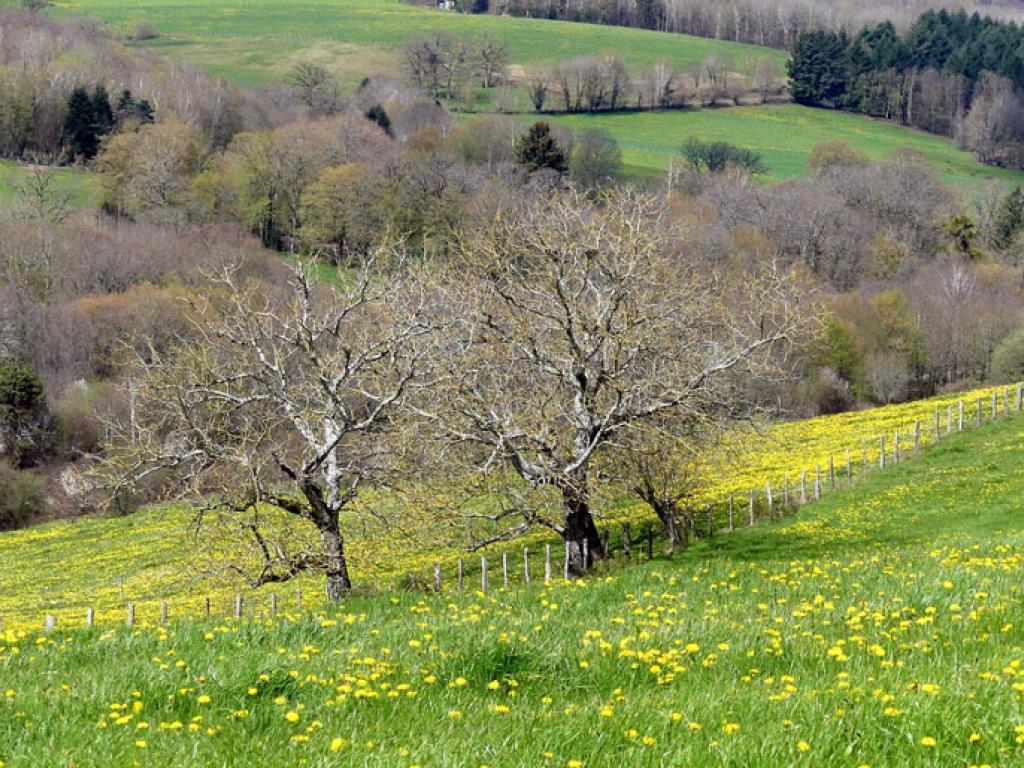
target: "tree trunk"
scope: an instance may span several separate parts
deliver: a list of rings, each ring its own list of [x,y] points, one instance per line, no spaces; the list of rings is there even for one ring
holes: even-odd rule
[[[603,559],[604,555],[603,547],[589,507],[589,501],[586,494],[573,489],[563,489],[563,497],[566,513],[563,537],[567,545],[568,575],[573,578],[584,576],[596,559]]]
[[[343,539],[335,518],[334,524],[321,529],[321,538],[324,550],[326,578],[326,594],[329,602],[339,602],[351,591],[352,587],[348,571]]]
[[[673,507],[661,508],[656,507],[655,510],[664,528],[665,534],[668,540],[668,553],[673,554],[687,545],[687,526],[681,527],[679,522],[675,515],[675,511]]]

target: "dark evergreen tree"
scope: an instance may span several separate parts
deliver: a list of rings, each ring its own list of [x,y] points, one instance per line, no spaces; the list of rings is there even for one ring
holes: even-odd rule
[[[154,119],[154,109],[148,100],[135,100],[130,90],[122,90],[114,115],[116,126],[123,127],[126,123],[133,122],[140,124],[152,123]]]
[[[816,31],[802,34],[796,42],[788,67],[791,94],[797,103],[813,106],[835,107],[846,92],[846,36],[822,31]]]
[[[67,111],[63,125],[63,133],[67,144],[75,156],[87,160],[92,159],[97,153],[99,146],[99,135],[93,101],[85,87],[79,86],[72,91],[67,104]]]
[[[365,114],[366,118],[378,124],[389,136],[393,136],[391,125],[391,121],[389,116],[381,104],[377,103],[372,106]]]
[[[545,169],[550,169],[564,174],[568,167],[568,160],[565,152],[555,138],[548,123],[544,121],[538,121],[531,126],[529,130],[515,142],[515,152],[517,163],[529,172]]]
[[[993,235],[991,240],[993,247],[999,250],[1007,250],[1013,245],[1019,235],[1024,229],[1024,191],[1019,185],[1007,195],[1001,203],[995,219]]]
[[[114,126],[114,114],[106,88],[102,84],[97,86],[91,98],[94,122],[98,135],[103,135],[110,132]]]

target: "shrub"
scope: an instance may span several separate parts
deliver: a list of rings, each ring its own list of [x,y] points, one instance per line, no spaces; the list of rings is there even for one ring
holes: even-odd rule
[[[155,28],[151,22],[144,20],[140,20],[136,24],[131,38],[136,41],[144,41],[156,39],[158,35]]]
[[[991,376],[995,381],[1003,383],[1024,381],[1024,327],[1006,337],[996,348],[993,353],[991,367]]]
[[[12,530],[23,526],[34,516],[44,511],[46,504],[46,497],[43,480],[29,472],[18,470],[4,462],[0,462],[0,530]]]

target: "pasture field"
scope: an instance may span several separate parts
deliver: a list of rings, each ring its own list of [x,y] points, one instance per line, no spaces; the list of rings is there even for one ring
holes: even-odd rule
[[[58,180],[57,188],[70,193],[69,205],[78,208],[91,206],[95,203],[96,187],[96,179],[83,172],[71,169],[63,169],[50,170],[46,172],[57,174]],[[0,161],[0,210],[8,208],[14,203],[14,190],[11,184],[22,179],[31,172],[28,167],[20,164]]]
[[[169,600],[171,616],[197,616],[210,596],[216,612],[230,612],[234,594],[241,594],[251,610],[266,610],[271,592],[279,591],[283,603],[294,604],[296,589],[302,589],[307,607],[322,607],[322,579],[310,575],[286,585],[253,589],[223,573],[210,575],[215,558],[225,556],[213,527],[209,535],[196,540],[191,526],[192,516],[180,504],[152,509],[123,518],[93,518],[54,523],[0,535],[0,562],[18,564],[0,569],[0,617],[8,628],[41,628],[45,614],[55,615],[59,626],[82,625],[87,607],[94,607],[99,624],[123,623],[126,603],[134,603],[140,620],[157,620],[160,600]],[[850,450],[853,475],[867,474],[879,464],[880,436],[885,435],[891,464],[895,431],[900,431],[904,457],[912,446],[915,421],[922,420],[921,444],[934,442],[933,415],[939,411],[945,436],[948,409],[959,399],[954,396],[738,432],[709,460],[698,502],[713,505],[713,526],[720,532],[728,526],[728,500],[734,496],[734,521],[738,528],[746,521],[749,490],[757,489],[756,516],[765,517],[764,485],[770,482],[779,501],[788,475],[793,503],[797,502],[800,471],[809,473],[805,492],[810,500],[818,466],[825,472],[832,457],[841,486],[845,477],[846,448]],[[457,558],[466,558],[469,583],[478,583],[479,560],[465,553],[465,531],[443,515],[422,514],[426,505],[442,511],[447,501],[442,493],[412,489],[398,498],[369,494],[360,502],[369,506],[385,504],[396,522],[387,528],[369,515],[354,514],[345,522],[348,556],[357,588],[366,591],[393,591],[408,581],[409,573],[428,583],[434,563],[443,564],[446,583],[452,584]],[[637,535],[653,519],[645,506],[612,490],[598,498],[599,525],[618,535],[622,521],[633,522]],[[513,581],[521,581],[521,547],[531,546],[534,578],[539,578],[544,539],[538,532],[511,548]],[[991,389],[965,394],[967,426],[974,423],[978,397],[982,398],[985,420],[991,419]],[[498,578],[496,553],[490,552],[493,584]],[[997,390],[1000,414],[1004,407],[1004,389]],[[1011,412],[1015,407],[1015,390],[1008,391]],[[953,430],[957,429],[957,412],[953,407]],[[556,573],[560,558],[555,544]]]
[[[845,140],[874,159],[879,159],[905,148],[919,152],[931,162],[945,181],[966,189],[977,187],[991,179],[1008,186],[1024,183],[1024,173],[984,165],[950,139],[887,122],[846,113],[787,104],[683,111],[556,116],[554,121],[577,130],[593,127],[607,129],[622,147],[627,174],[640,177],[658,174],[666,168],[673,157],[678,159],[683,142],[691,136],[705,141],[722,140],[760,152],[769,168],[768,182],[808,175],[806,160],[815,145],[833,139]]]
[[[513,65],[550,63],[615,49],[631,67],[647,68],[664,58],[681,70],[700,65],[712,54],[730,57],[736,70],[752,69],[757,59],[766,58],[776,63],[781,76],[786,55],[778,50],[693,37],[622,28],[533,19],[521,19],[440,12],[395,0],[228,0],[74,0],[58,3],[61,14],[82,13],[104,20],[121,33],[130,34],[139,21],[148,21],[162,37],[145,44],[158,52],[179,57],[237,82],[252,83],[281,79],[296,62],[314,59],[333,69],[348,82],[357,83],[367,74],[399,71],[399,43],[411,34],[440,29],[464,37],[487,31],[508,43]]]
[[[835,492],[782,525],[760,526],[695,545],[672,560],[659,559],[591,579],[484,594],[356,597],[331,610],[267,617],[32,633],[9,629],[0,635],[0,761],[5,767],[196,765],[425,767],[628,766],[1015,766],[1024,762],[1024,606],[1022,602],[1024,421],[1015,416],[950,438],[921,456]],[[55,546],[35,576],[74,568]]]

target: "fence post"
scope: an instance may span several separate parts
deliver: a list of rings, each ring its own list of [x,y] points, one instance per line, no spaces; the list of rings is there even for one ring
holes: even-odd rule
[[[880,449],[879,468],[884,469],[886,465],[886,444],[885,435],[880,436]]]
[[[168,605],[167,601],[161,601],[160,608],[160,621],[162,625],[166,625],[168,622]]]
[[[507,553],[503,551],[501,560],[502,564],[502,568],[503,588],[507,589],[509,584],[508,577],[508,570]]]
[[[56,625],[56,621],[54,616],[47,614],[45,617],[44,627],[46,632],[50,632],[54,630]]]
[[[963,431],[964,427],[965,417],[965,405],[963,399],[958,400],[958,431]]]
[[[769,520],[773,518],[773,506],[774,508],[772,491],[770,482],[766,482],[765,487],[768,516]]]
[[[749,492],[749,521],[748,519],[749,526],[753,526],[755,522],[755,492],[752,488]]]
[[[851,452],[849,447],[845,448],[846,462],[846,475],[848,482],[852,480]]]
[[[551,545],[546,543],[545,550],[544,579],[545,583],[550,583],[551,579],[552,564],[551,557]]]
[[[464,595],[464,562],[462,558],[459,558],[457,562],[457,589],[460,596]]]
[[[85,620],[86,628],[91,629],[94,625],[95,616],[93,607],[89,607],[86,611],[86,618]]]
[[[830,486],[830,490],[834,491],[836,486],[836,479],[835,474],[834,459],[831,454],[829,457],[829,470]]]
[[[993,389],[991,394],[992,416],[993,421],[998,417],[998,413],[997,390]]]
[[[800,480],[800,504],[804,506],[807,502],[806,485],[806,477],[807,473],[806,470],[802,470]]]
[[[631,548],[632,544],[631,537],[631,524],[627,522],[622,524],[622,532],[624,556],[627,560],[631,558]]]
[[[208,595],[205,599],[205,614],[207,621],[211,616],[211,600]]]
[[[935,434],[935,439],[937,443],[941,439],[940,424],[940,414],[939,409],[935,408],[935,422],[934,426]]]
[[[529,551],[528,548],[524,548],[523,553],[524,581],[527,586],[531,585],[530,584]]]
[[[1017,384],[1016,406],[1016,410],[1021,413],[1022,407],[1024,407],[1024,382]]]
[[[236,594],[234,604],[234,612],[236,618],[241,618],[243,613],[243,599],[240,594]]]
[[[481,586],[482,592],[486,593],[488,590],[488,582],[487,561],[486,556],[481,556]]]
[[[127,608],[127,612],[126,623],[128,627],[133,627],[135,620],[135,604],[128,604]]]
[[[899,432],[898,430],[894,433],[893,452],[894,463],[899,463],[900,458],[899,449]]]
[[[728,517],[728,526],[729,532],[733,532],[735,530],[734,525],[734,498],[731,494],[729,498]]]
[[[921,424],[920,420],[915,420],[914,439],[914,451],[917,452],[920,450],[921,442]]]
[[[270,600],[270,614],[271,618],[276,618],[278,605],[278,598],[277,593],[272,593]]]
[[[301,587],[296,590],[296,596],[297,610],[300,611],[302,610],[303,602],[303,593]]]
[[[814,497],[815,501],[819,501],[821,497],[822,486],[821,479],[821,468],[820,464],[816,465],[816,470],[814,492]]]
[[[789,481],[788,472],[784,473],[784,483],[783,506],[783,516],[788,508],[790,503],[790,485]]]
[[[1010,411],[1009,387],[1004,385],[1003,393],[1004,415],[1007,416],[1009,415]]]
[[[442,589],[442,567],[440,563],[435,563],[433,567],[433,588],[435,593],[441,593]]]
[[[947,418],[946,431],[947,435],[952,433],[953,408],[952,403],[947,406]]]

